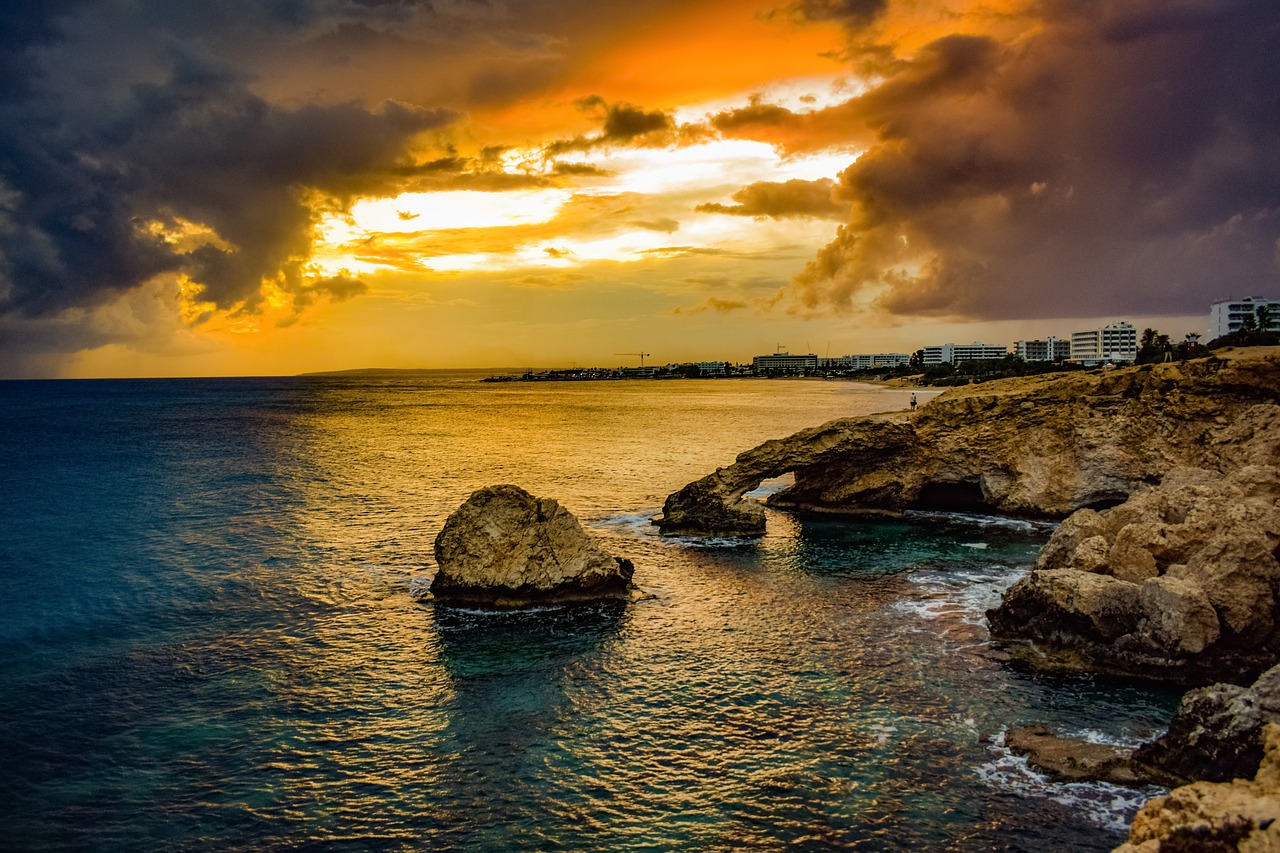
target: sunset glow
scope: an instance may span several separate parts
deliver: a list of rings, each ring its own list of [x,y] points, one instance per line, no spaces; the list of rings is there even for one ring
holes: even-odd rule
[[[744,360],[781,339],[830,341],[836,351],[910,351],[930,340],[1066,335],[1077,318],[1165,318],[1172,331],[1197,331],[1211,298],[1277,289],[1280,218],[1275,212],[1270,30],[1244,12],[1167,18],[1140,0],[1107,0],[1093,15],[1059,4],[967,1],[621,3],[592,16],[568,0],[530,11],[453,5],[302,3],[293,18],[260,3],[183,19],[139,4],[50,18],[36,48],[15,35],[15,84],[4,97],[17,134],[0,162],[0,339],[8,375],[151,375],[272,372],[345,367],[371,358],[386,366],[610,361],[621,328],[670,361],[704,358],[701,341]],[[544,335],[497,334],[515,309]],[[1234,45],[1229,62],[1211,50],[1209,34]]]
[[[655,257],[715,249],[742,251],[745,246],[776,243],[783,230],[791,240],[795,230],[780,228],[763,215],[758,220],[696,212],[697,205],[733,204],[732,195],[743,186],[759,182],[830,180],[856,159],[856,152],[838,152],[784,157],[770,144],[747,140],[713,140],[688,146],[590,151],[571,162],[584,173],[568,187],[532,190],[411,192],[392,197],[360,199],[346,213],[329,215],[317,226],[313,257],[319,271],[327,275],[421,268],[424,272],[447,273],[517,270],[524,268],[566,268],[598,262],[631,263]],[[603,204],[669,213],[637,228],[638,220],[601,222],[597,216]],[[518,176],[528,169],[534,152],[513,150],[504,160],[502,174]],[[464,250],[493,240],[503,248],[481,252]],[[538,174],[555,174],[554,166]]]

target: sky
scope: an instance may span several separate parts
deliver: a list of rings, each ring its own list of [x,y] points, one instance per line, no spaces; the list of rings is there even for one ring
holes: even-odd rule
[[[778,349],[824,355],[911,350],[946,341],[1008,344],[1124,319],[1174,335],[1205,331],[1212,300],[1280,292],[1280,5],[1273,0],[698,0],[221,0],[7,0],[0,8],[0,378],[265,375],[357,368],[550,367],[693,361],[742,360]]]

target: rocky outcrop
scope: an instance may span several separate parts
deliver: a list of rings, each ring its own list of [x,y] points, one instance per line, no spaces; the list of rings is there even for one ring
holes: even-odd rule
[[[1010,729],[1005,735],[1005,744],[1013,753],[1027,757],[1029,765],[1044,774],[1053,781],[1066,783],[1101,781],[1132,787],[1150,784],[1167,784],[1171,776],[1132,760],[1132,751],[1118,747],[1058,736],[1043,725],[1033,724]]]
[[[913,413],[904,411],[836,421],[752,448],[725,467],[669,496],[658,524],[667,532],[762,534],[765,516],[756,503],[742,496],[768,478],[794,471],[796,483],[770,500],[777,506],[826,511],[899,511],[915,508],[982,510],[1020,516],[1061,517],[1084,507],[1102,508],[1122,502],[1140,487],[1158,482],[1170,469],[1189,466],[1225,471],[1249,464],[1273,464],[1280,452],[1280,348],[1255,348],[1188,362],[1011,379],[953,389]]]
[[[1270,669],[1248,688],[1222,683],[1190,691],[1182,699],[1166,734],[1136,750],[1134,760],[1160,769],[1184,781],[1226,782],[1236,778],[1252,778],[1258,770],[1263,756],[1262,730],[1269,723],[1280,724],[1280,664]]]
[[[1199,782],[1175,789],[1167,796],[1154,799],[1145,804],[1134,818],[1127,843],[1115,849],[1115,853],[1164,853],[1188,851],[1273,853],[1280,850],[1280,726],[1271,723],[1263,732],[1265,756],[1253,780],[1241,779],[1225,783]]]
[[[554,500],[537,498],[515,485],[501,485],[479,489],[449,517],[435,541],[435,558],[440,568],[431,585],[431,593],[439,602],[503,609],[540,605],[628,599],[634,567],[629,560],[611,556],[583,530],[577,519]]]
[[[1031,640],[1037,645],[1032,659],[1044,664],[1061,663],[1183,683],[1209,683],[1226,679],[1248,682],[1280,659],[1280,467],[1247,464],[1226,474],[1198,468],[1180,468],[1169,472],[1158,486],[1143,489],[1121,505],[1105,511],[1079,510],[1060,525],[1039,555],[1034,571],[1007,590],[1000,605],[986,614],[994,638]]]

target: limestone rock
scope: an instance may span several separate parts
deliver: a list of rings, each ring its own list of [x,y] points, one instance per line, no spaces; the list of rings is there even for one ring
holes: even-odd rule
[[[762,534],[765,515],[742,496],[768,478],[794,472],[795,484],[769,499],[772,506],[846,512],[898,512],[909,509],[980,510],[1020,516],[1063,517],[1082,508],[1116,505],[1180,467],[1199,467],[1210,477],[1251,464],[1272,466],[1280,454],[1280,348],[1257,348],[1186,362],[1003,380],[951,389],[913,413],[897,412],[839,420],[746,450],[730,465],[668,496],[659,525],[667,532]],[[1119,527],[1137,520],[1111,510],[1115,528],[1099,528],[1093,516],[1077,520],[1078,530],[1063,532],[1055,547],[1074,556],[1081,541],[1102,534],[1114,550]],[[1135,583],[1157,575],[1129,538],[1115,555],[1097,566]],[[1050,552],[1043,568],[1063,568],[1062,556]],[[1179,561],[1155,555],[1158,567]],[[1200,487],[1198,480],[1184,484],[1188,492]],[[1170,523],[1182,523],[1172,512]]]
[[[1163,531],[1160,525],[1139,522],[1128,524],[1118,530],[1105,558],[1105,564],[1113,577],[1133,583],[1140,583],[1160,575],[1156,553],[1163,554],[1162,543]]]
[[[1113,746],[1060,737],[1043,725],[1033,724],[1010,729],[1005,736],[1005,745],[1016,754],[1026,756],[1030,765],[1054,781],[1067,783],[1097,781],[1133,787],[1166,781],[1167,775],[1159,774],[1153,779],[1151,771],[1131,761],[1130,751]]]
[[[1219,638],[1218,618],[1203,588],[1190,580],[1167,576],[1148,579],[1141,587],[1139,598],[1144,616],[1139,627],[1156,651],[1167,651],[1179,655],[1198,654]]]
[[[1254,778],[1219,783],[1199,782],[1175,789],[1167,796],[1151,800],[1140,809],[1131,826],[1128,842],[1117,848],[1113,853],[1158,853],[1172,851],[1195,851],[1269,853],[1280,851],[1280,725],[1268,724],[1263,731],[1264,758]]]
[[[439,569],[430,590],[440,602],[507,609],[546,603],[569,603],[628,598],[634,568],[629,560],[611,556],[583,530],[577,519],[554,500],[537,498],[515,485],[501,485],[479,489],[449,517],[435,541],[435,556]]]
[[[1106,644],[1135,631],[1141,618],[1140,587],[1105,575],[1066,569],[1033,571],[1015,584],[1006,594],[1000,608],[987,612],[991,633],[1002,636],[1026,635],[1041,640],[1067,645],[1083,640],[1091,643]]]
[[[1091,572],[1101,572],[1107,568],[1111,547],[1105,536],[1096,535],[1086,539],[1080,543],[1071,557],[1070,567],[1076,571]]]
[[[1171,469],[1158,486],[1144,488],[1120,506],[1098,513],[1084,509],[1066,520],[1041,553],[1035,570],[1008,589],[1000,606],[987,614],[992,634],[998,638],[1030,640],[1050,656],[1041,660],[1055,666],[1054,654],[1063,653],[1074,663],[1140,677],[1202,684],[1227,679],[1248,681],[1280,659],[1280,561],[1280,469],[1273,465],[1248,465],[1222,473],[1194,468]]]
[[[1266,723],[1280,723],[1280,664],[1265,672],[1250,688],[1221,683],[1189,691],[1182,699],[1166,734],[1138,749],[1134,756],[1136,760],[1161,769],[1186,781],[1205,781],[1218,782],[1251,777],[1257,772],[1263,755],[1261,735]]]
[[[1055,569],[1068,567],[1071,563],[1076,550],[1083,541],[1106,533],[1105,522],[1101,515],[1092,509],[1085,508],[1075,512],[1065,519],[1053,532],[1048,543],[1041,549],[1036,562],[1036,569]]]

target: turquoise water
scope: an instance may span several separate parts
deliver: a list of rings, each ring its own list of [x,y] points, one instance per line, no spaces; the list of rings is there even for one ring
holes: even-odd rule
[[[989,649],[981,613],[1028,564],[1048,530],[1023,523],[940,515],[861,523],[770,512],[769,535],[758,541],[661,538],[647,522],[666,494],[757,443],[837,416],[903,407],[907,393],[842,383],[755,380],[491,385],[446,373],[412,376],[0,384],[0,805],[1,847],[25,850],[637,850],[641,849],[1108,850],[1145,792],[1047,783],[1002,749],[1007,726],[1037,720],[1097,739],[1133,744],[1164,725],[1176,696],[1090,678],[1050,678],[1013,671]],[[560,500],[637,568],[635,580],[655,597],[629,606],[498,615],[438,608],[419,599],[434,572],[430,546],[444,519],[474,488],[505,481]]]

